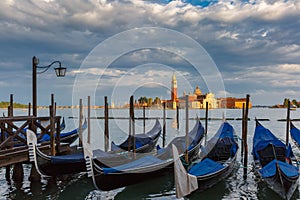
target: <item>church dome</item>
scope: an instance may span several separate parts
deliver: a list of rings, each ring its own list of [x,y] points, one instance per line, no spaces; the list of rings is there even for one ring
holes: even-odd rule
[[[197,85],[195,91],[194,89],[194,94],[198,96],[201,95],[202,95],[202,93],[198,86]]]

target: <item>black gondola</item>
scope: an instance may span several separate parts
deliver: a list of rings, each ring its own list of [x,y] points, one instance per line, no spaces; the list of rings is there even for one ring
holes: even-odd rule
[[[62,133],[60,133],[60,142],[62,143],[66,143],[71,144],[76,141],[79,137],[79,128],[77,128],[73,130],[68,132]],[[38,143],[43,143],[41,144],[49,143],[51,138],[50,135],[46,134],[44,134],[38,141]],[[82,126],[82,131],[85,131],[87,128],[87,121],[85,120]],[[55,132],[54,137],[56,137],[56,133]]]
[[[173,152],[175,165],[174,166],[176,192],[179,197],[185,196],[189,194],[194,190],[202,191],[211,187],[227,177],[233,170],[237,155],[238,145],[236,141],[236,137],[235,132],[233,128],[229,123],[225,121],[220,127],[216,134],[208,141],[206,146],[201,148],[201,152],[199,158],[188,166],[187,173],[184,169],[180,160],[176,158],[177,152]],[[188,173],[189,177],[194,177],[194,184],[191,180],[191,187],[186,187],[189,183],[183,184],[186,179]],[[187,191],[186,188],[190,188]]]
[[[97,189],[107,191],[138,183],[146,180],[163,174],[163,172],[172,171],[173,167],[172,144],[175,144],[179,149],[180,154],[182,157],[186,149],[186,136],[177,137],[165,148],[158,150],[156,154],[152,155],[147,154],[139,158],[125,164],[117,166],[105,168],[98,165],[99,160],[94,158],[93,157],[88,149],[85,149],[85,157],[89,176],[92,176],[94,184]],[[201,141],[204,135],[204,129],[202,125],[198,119],[196,124],[192,131],[188,133],[189,138],[188,155],[191,160],[195,158],[199,151]]]
[[[158,120],[156,120],[156,122],[153,128],[153,129],[146,133],[138,134],[137,133],[134,137],[133,135],[129,135],[127,139],[122,143],[118,145],[114,143],[114,141],[111,142],[111,150],[114,151],[128,151],[128,150],[132,151],[134,146],[134,142],[135,142],[135,146],[136,152],[140,153],[144,153],[151,152],[154,148],[156,145],[158,140],[161,133],[161,126]]]
[[[252,152],[254,159],[254,169],[256,174],[263,179],[271,189],[284,199],[290,199],[298,185],[299,173],[299,169],[295,158],[292,151],[291,146],[287,146],[272,134],[270,130],[269,130],[264,127],[256,120],[256,127],[253,140],[253,152]]]
[[[82,148],[74,148],[69,155],[49,156],[43,153],[36,147],[34,139],[28,138],[29,154],[32,155],[31,161],[34,161],[37,169],[40,174],[46,176],[58,176],[62,175],[82,172],[86,171],[85,162]],[[103,163],[97,163],[102,166],[106,166],[105,163],[109,163],[113,160],[117,162],[116,164],[127,162],[131,161],[130,153],[124,152],[126,151],[120,149],[108,152],[105,152],[99,149],[93,152],[95,157],[99,158]],[[145,134],[136,134],[141,137],[145,140],[138,140],[144,142],[143,145],[139,145],[135,150],[139,153],[143,153],[153,149],[157,142],[161,133],[161,125],[157,119],[154,127],[150,131]],[[28,137],[31,135],[35,137],[34,133],[27,133]],[[146,137],[151,138],[151,140],[145,139]]]
[[[298,148],[299,150],[300,148],[300,131],[291,121],[290,124],[290,134],[292,139],[294,143]]]

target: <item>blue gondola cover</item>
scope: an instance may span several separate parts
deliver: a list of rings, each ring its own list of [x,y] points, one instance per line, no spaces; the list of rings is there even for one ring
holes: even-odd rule
[[[109,174],[118,172],[125,171],[129,169],[137,168],[142,167],[148,166],[161,163],[164,162],[164,161],[153,156],[146,156],[132,162],[127,163],[123,165],[118,166],[111,168],[103,168],[104,175],[105,174]]]
[[[85,162],[83,153],[78,153],[80,154],[73,154],[61,156],[52,156],[51,159],[51,163],[54,164],[63,164],[70,163],[81,162]]]
[[[213,173],[218,171],[224,168],[224,166],[219,163],[212,160],[208,158],[207,158],[202,161],[198,163],[191,168],[188,173],[197,176],[202,176],[204,175]]]
[[[295,127],[292,127],[290,131],[291,135],[291,137],[294,138],[292,139],[296,141],[299,146],[300,144],[300,130]]]
[[[255,129],[253,141],[253,151],[252,153],[254,157],[254,159],[259,159],[259,156],[258,151],[262,150],[268,146],[270,144],[271,144],[277,147],[282,147],[286,148],[285,144],[273,135],[271,131],[261,125],[257,125]],[[289,157],[293,156],[292,153],[291,147],[290,144],[287,150],[287,155],[285,156]]]
[[[258,171],[261,173],[262,177],[266,178],[274,176],[276,173],[276,164],[277,162],[281,170],[286,176],[290,177],[294,177],[298,176],[298,168],[294,166],[284,162],[277,160],[274,159],[274,160],[269,163],[260,170]]]

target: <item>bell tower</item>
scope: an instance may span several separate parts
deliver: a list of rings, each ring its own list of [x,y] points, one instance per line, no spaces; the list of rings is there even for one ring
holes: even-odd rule
[[[173,109],[176,109],[177,93],[177,81],[175,73],[173,73],[171,85],[171,99],[173,103]]]

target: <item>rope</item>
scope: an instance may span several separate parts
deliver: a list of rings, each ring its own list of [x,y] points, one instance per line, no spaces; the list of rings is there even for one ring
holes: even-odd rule
[[[276,160],[276,169],[280,170],[279,169],[279,167],[276,154],[275,149],[273,143],[272,145],[273,153]],[[284,186],[283,180],[281,174],[281,173],[279,173],[280,181],[283,188]]]
[[[189,166],[189,162],[188,164],[185,159],[182,157],[180,157],[180,159],[184,167],[187,169],[187,167]]]
[[[237,139],[242,141],[243,140],[240,136],[236,135],[233,137],[237,138]]]

